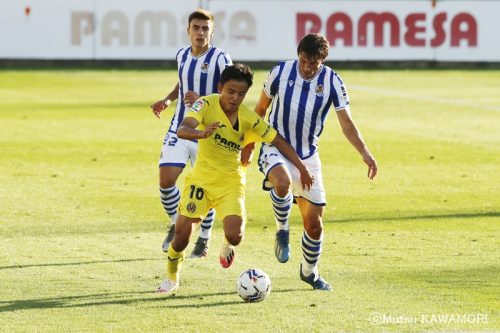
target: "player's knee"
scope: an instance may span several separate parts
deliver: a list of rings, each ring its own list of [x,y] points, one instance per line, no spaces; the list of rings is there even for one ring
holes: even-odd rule
[[[160,174],[160,177],[159,186],[164,189],[169,188],[175,186],[176,182],[176,178],[174,178],[167,176],[163,176],[163,178]]]
[[[307,223],[305,227],[306,231],[309,236],[310,237],[316,240],[320,239],[323,231],[323,229],[322,225],[320,221],[316,221],[312,223]]]
[[[172,247],[173,247],[175,251],[180,252],[184,250],[187,246],[189,242],[189,239],[187,239],[181,236],[182,237],[178,237],[177,234],[174,237],[173,241],[172,239]]]
[[[284,174],[277,177],[276,177],[274,185],[275,193],[281,197],[282,197],[286,196],[289,191],[291,184],[291,179],[285,174]]]
[[[160,168],[159,179],[159,184],[161,188],[169,188],[175,186],[178,177],[177,173],[169,172],[168,168]]]

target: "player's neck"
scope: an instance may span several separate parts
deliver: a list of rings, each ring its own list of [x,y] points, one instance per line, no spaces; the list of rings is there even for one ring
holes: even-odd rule
[[[201,47],[193,46],[192,45],[191,52],[194,57],[197,57],[203,54],[208,50],[210,46],[208,45]]]
[[[319,70],[319,69],[313,73],[308,75],[303,74],[300,68],[298,68],[299,73],[304,80],[310,80],[312,79],[318,74]]]
[[[226,116],[233,127],[234,127],[237,122],[238,118],[238,110],[233,111],[229,111],[223,110],[226,115]]]

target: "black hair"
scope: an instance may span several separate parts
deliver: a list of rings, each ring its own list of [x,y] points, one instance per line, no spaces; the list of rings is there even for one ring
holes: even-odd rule
[[[230,80],[243,81],[247,83],[249,88],[253,85],[253,74],[249,66],[244,64],[238,63],[227,67],[224,69],[221,75],[220,82],[223,85]]]
[[[310,33],[303,37],[299,44],[297,48],[297,52],[298,56],[303,51],[306,55],[315,59],[320,59],[324,60],[328,56],[329,48],[329,42],[322,35],[315,33]]]

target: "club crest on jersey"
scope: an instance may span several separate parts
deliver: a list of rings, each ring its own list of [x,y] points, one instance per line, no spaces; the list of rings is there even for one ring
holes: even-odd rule
[[[201,67],[201,71],[204,73],[208,73],[209,69],[209,63],[206,62],[202,64]]]
[[[290,87],[294,84],[294,81],[293,80],[289,80],[289,82],[288,83]]]
[[[320,84],[321,85],[317,85],[315,89],[315,94],[320,97],[324,96],[323,95],[324,90],[324,86]]]
[[[205,103],[203,99],[199,99],[201,100],[198,100],[192,105],[191,110],[198,113],[201,110]]]
[[[191,213],[194,213],[196,210],[196,204],[193,202],[189,202],[186,207],[187,211]]]

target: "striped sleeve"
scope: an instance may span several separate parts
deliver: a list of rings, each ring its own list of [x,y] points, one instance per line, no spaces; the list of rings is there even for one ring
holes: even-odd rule
[[[345,86],[342,80],[338,74],[332,71],[331,76],[330,85],[331,83],[331,95],[330,97],[334,106],[335,112],[340,110],[345,109],[349,112],[349,97]]]
[[[281,73],[284,63],[280,63],[282,64],[276,66],[272,68],[269,74],[267,79],[264,84],[263,89],[266,94],[269,98],[272,98],[277,93],[279,86],[280,73]]]

